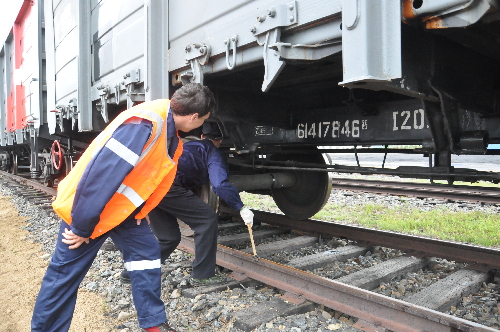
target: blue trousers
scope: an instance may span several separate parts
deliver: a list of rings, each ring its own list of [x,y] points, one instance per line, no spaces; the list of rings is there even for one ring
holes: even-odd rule
[[[160,297],[161,291],[160,248],[157,240],[144,220],[138,226],[135,219],[129,218],[107,233],[95,239],[90,239],[89,244],[83,243],[79,248],[69,249],[67,244],[62,243],[64,228],[69,227],[64,221],[61,224],[55,252],[45,274],[35,305],[31,325],[32,331],[43,332],[61,332],[69,330],[76,302],[78,287],[91,266],[101,246],[109,235],[121,252],[131,279],[133,300],[137,311],[140,328],[147,328],[155,326],[167,321],[164,304]]]

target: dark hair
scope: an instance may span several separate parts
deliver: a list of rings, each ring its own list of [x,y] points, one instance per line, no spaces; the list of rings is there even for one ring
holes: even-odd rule
[[[197,83],[190,83],[183,86],[174,93],[170,101],[170,107],[174,114],[184,116],[196,113],[198,113],[201,118],[210,112],[213,113],[215,110],[215,99],[213,94],[207,87]]]

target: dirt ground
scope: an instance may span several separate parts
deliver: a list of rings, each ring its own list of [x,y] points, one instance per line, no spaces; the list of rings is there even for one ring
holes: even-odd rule
[[[25,218],[18,215],[16,208],[9,197],[0,196],[0,318],[0,332],[15,332],[30,331],[30,324],[33,308],[48,262],[41,258],[45,254],[39,250],[41,245],[25,239],[29,232],[21,228],[25,223]],[[103,315],[104,311],[104,300],[96,294],[85,291],[80,291],[70,331],[75,332],[110,332],[113,327]]]

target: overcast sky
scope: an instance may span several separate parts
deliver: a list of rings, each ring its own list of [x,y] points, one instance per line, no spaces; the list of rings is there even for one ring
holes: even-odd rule
[[[23,2],[23,0],[0,0],[1,4],[0,17],[0,45],[3,45],[12,25]]]

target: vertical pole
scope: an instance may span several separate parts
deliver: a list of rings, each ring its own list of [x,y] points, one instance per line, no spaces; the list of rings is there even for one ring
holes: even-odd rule
[[[162,98],[169,98],[169,74],[167,57],[169,44],[168,21],[168,10],[169,0],[145,0],[145,11],[147,16],[146,21],[147,26],[146,47],[145,57],[147,61],[145,83],[146,101]]]
[[[53,1],[44,1],[44,16],[45,38],[44,40],[45,44],[45,64],[46,76],[45,84],[47,88],[46,97],[47,102],[45,118],[47,122],[50,134],[54,134],[56,132],[57,122],[55,110],[55,102],[56,98],[55,93],[55,61],[54,30],[53,7]],[[41,81],[44,76],[40,76]]]
[[[43,86],[44,84],[43,79],[45,76],[45,67],[46,57],[43,57],[43,51],[45,47],[44,32],[45,29],[44,24],[44,0],[40,0],[36,5],[38,14],[38,57],[39,61],[38,74],[38,100],[36,101],[38,105],[37,122],[36,127],[38,131],[40,126],[46,123],[46,109],[43,96]]]
[[[90,131],[93,129],[92,122],[92,117],[91,86],[91,31],[90,27],[91,17],[91,1],[85,0],[79,0],[78,21],[79,21],[78,30],[79,45],[78,60],[78,95],[77,106],[79,114],[78,117],[78,126],[79,131]]]

